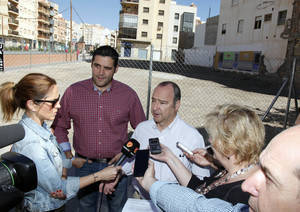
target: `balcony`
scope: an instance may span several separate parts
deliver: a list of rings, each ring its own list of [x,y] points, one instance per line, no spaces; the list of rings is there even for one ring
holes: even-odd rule
[[[117,37],[121,38],[134,39],[136,39],[137,33],[137,29],[133,28],[120,28],[119,31],[119,36]]]
[[[50,8],[50,3],[45,1],[46,0],[38,0],[38,4],[41,5],[46,6],[44,7]]]
[[[8,20],[8,24],[18,26],[19,22],[20,21],[12,18],[9,18]]]
[[[50,11],[49,10],[44,8],[45,7],[39,7],[38,10],[38,12],[45,15],[46,16],[50,16]]]
[[[18,15],[19,11],[18,8],[17,8],[14,6],[10,5],[9,7],[8,5],[8,12],[14,14]]]
[[[123,4],[139,4],[139,0],[120,0],[120,3]]]
[[[122,14],[131,14],[138,15],[138,10],[133,11],[135,10],[128,10],[124,11],[126,10],[122,10],[118,13],[121,15]]]
[[[14,35],[15,36],[19,35],[18,31],[9,29],[8,31],[8,35]]]
[[[50,33],[50,29],[46,27],[38,26],[38,31],[40,31],[46,33]]]
[[[138,16],[133,14],[129,14],[127,13],[125,14],[120,14],[119,27],[120,28],[137,28],[138,24]]]
[[[9,0],[9,2],[11,2],[15,4],[18,4],[19,2],[19,0]]]
[[[44,18],[46,17],[39,16],[38,18],[38,22],[41,22],[45,24],[50,25],[50,21],[49,18]]]

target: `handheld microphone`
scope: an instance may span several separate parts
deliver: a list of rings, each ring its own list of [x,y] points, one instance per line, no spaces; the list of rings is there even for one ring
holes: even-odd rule
[[[132,138],[131,138],[123,145],[122,150],[121,149],[122,154],[118,161],[113,165],[115,166],[119,166],[125,159],[126,158],[130,158],[134,156],[139,149],[140,145],[138,141]]]
[[[25,131],[22,125],[20,124],[14,124],[10,125],[2,126],[0,128],[0,148],[7,146],[21,140],[25,137]]]

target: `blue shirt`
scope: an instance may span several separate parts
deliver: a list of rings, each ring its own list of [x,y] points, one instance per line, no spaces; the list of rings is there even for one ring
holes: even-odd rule
[[[63,167],[70,168],[72,164],[70,160],[65,158],[65,155],[60,147],[57,143],[55,136],[52,134],[50,129],[44,121],[42,126],[39,125],[25,114],[24,114],[21,121],[19,123],[24,127],[25,133],[24,139],[14,144],[12,148],[12,151],[22,154],[33,160],[36,166],[38,179],[38,185],[36,189],[26,193],[25,192],[24,205],[29,211],[47,211],[56,209],[65,204],[67,200],[75,196],[79,189],[79,177],[70,177],[66,180],[61,179]],[[66,200],[55,199],[50,196],[50,193],[59,190],[60,188],[67,197]]]
[[[181,212],[185,211],[198,212],[249,212],[249,206],[240,203],[233,206],[231,203],[215,198],[208,199],[204,196],[196,192],[191,189],[184,187],[174,183],[158,181],[151,186],[150,191],[150,197],[153,202],[157,207],[162,209],[167,212]]]

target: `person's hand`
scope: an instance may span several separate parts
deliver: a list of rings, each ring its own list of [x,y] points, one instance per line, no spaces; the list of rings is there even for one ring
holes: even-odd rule
[[[100,183],[99,188],[99,192],[104,192],[105,195],[111,194],[115,191],[115,187],[119,180],[121,176],[121,174],[118,174],[115,180],[110,182],[102,183]]]
[[[112,158],[108,163],[108,165],[111,165],[117,162],[121,156],[122,154],[122,152],[119,153]]]
[[[58,199],[65,200],[66,199],[66,195],[64,194],[62,190],[58,190],[54,192],[51,192],[50,196],[53,198]]]
[[[158,180],[155,179],[155,175],[154,164],[151,160],[149,160],[148,165],[148,167],[144,175],[144,177],[136,177],[137,180],[144,189],[149,192],[152,185],[154,183]]]
[[[152,158],[159,161],[166,162],[167,162],[168,159],[170,159],[173,153],[171,151],[168,147],[160,143],[161,149],[161,153],[159,154],[150,154],[151,158]]]
[[[87,160],[83,158],[78,157],[76,158],[72,161],[72,165],[77,168],[81,168],[84,164],[86,161],[87,163]],[[88,160],[88,163],[92,163],[92,161],[90,160]]]
[[[193,155],[190,155],[186,153],[184,153],[186,157],[192,161],[193,162],[200,166],[211,166],[212,164],[212,162],[206,159],[205,155],[208,154],[206,150],[201,148],[196,148],[198,149],[193,150]]]
[[[102,170],[95,173],[94,174],[99,176],[100,180],[103,181],[107,181],[114,180],[121,171],[122,167],[120,166],[112,167],[114,166],[111,166],[107,167],[103,169]]]
[[[67,159],[72,159],[73,155],[71,151],[67,151],[63,152],[65,153]]]

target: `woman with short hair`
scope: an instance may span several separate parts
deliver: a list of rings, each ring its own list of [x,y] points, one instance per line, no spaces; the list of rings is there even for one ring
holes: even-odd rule
[[[242,191],[241,186],[242,182],[252,173],[257,169],[257,164],[259,155],[264,145],[265,130],[261,120],[255,112],[247,107],[231,104],[226,104],[215,107],[206,117],[204,126],[209,135],[209,139],[213,152],[213,160],[209,158],[206,149],[195,149],[192,156],[185,153],[185,156],[200,166],[210,166],[217,169],[221,164],[225,169],[216,171],[214,175],[210,177],[205,177],[202,181],[185,168],[180,161],[166,146],[162,145],[162,153],[158,155],[151,155],[152,158],[158,160],[166,162],[171,169],[181,185],[189,187],[199,193],[203,194],[208,198],[220,198],[233,204],[240,203],[248,204],[249,194]]]

